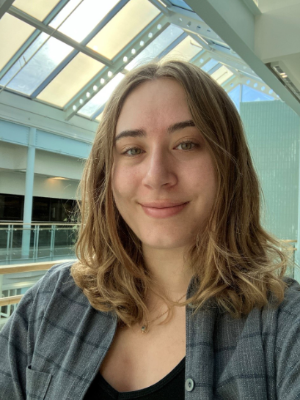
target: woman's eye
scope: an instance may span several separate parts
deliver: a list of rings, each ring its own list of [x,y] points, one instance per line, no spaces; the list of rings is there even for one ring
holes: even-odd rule
[[[192,150],[199,145],[195,144],[197,143],[189,142],[184,142],[180,143],[177,147],[178,148],[181,150]]]
[[[122,154],[130,156],[135,156],[141,154],[142,150],[138,148],[131,148],[129,149],[128,149],[122,153]]]

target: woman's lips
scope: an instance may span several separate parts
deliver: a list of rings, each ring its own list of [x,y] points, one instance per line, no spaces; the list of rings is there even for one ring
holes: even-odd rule
[[[178,205],[165,207],[152,207],[146,206],[141,204],[142,207],[146,215],[156,218],[165,218],[173,216],[181,212],[185,207],[188,203],[183,203]]]

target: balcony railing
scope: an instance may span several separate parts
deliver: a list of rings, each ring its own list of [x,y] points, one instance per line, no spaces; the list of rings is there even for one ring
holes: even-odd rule
[[[32,286],[44,275],[45,271],[49,269],[54,265],[58,263],[75,260],[74,252],[72,250],[72,255],[66,260],[67,257],[50,261],[30,263],[24,264],[24,259],[21,259],[23,263],[11,265],[13,264],[0,265],[0,329],[12,313],[16,308],[26,290]],[[31,255],[37,259],[44,257],[56,257],[55,248],[56,240],[53,231],[56,233],[57,225],[39,224],[43,226],[49,226],[46,228],[50,235],[50,246],[44,246],[40,247],[39,243],[46,244],[34,238],[34,234],[38,237],[43,228],[36,229],[36,223],[34,227],[30,232],[33,232],[33,245],[30,249]],[[282,240],[282,247],[289,251],[291,256],[291,266],[287,272],[287,276],[294,277],[294,270],[292,266],[294,259],[296,240]],[[9,246],[8,249],[14,252],[16,248],[22,253],[22,248]],[[67,232],[75,226],[77,231],[77,225],[69,225],[68,229],[60,228]],[[74,244],[72,243],[65,249],[73,249]],[[7,235],[11,235],[11,230],[7,229]],[[62,253],[66,256],[67,252]],[[16,255],[13,253],[15,259]],[[13,260],[9,257],[10,261]]]
[[[10,265],[0,266],[0,330],[10,316],[17,307],[24,293],[31,287],[44,275],[45,271],[49,269],[55,264],[68,261],[73,261],[73,259],[67,260],[63,259],[63,260],[52,261],[35,263]]]
[[[18,263],[44,261],[49,261],[73,257],[75,253],[74,249],[74,245],[76,241],[78,228],[79,224],[67,223],[58,223],[54,224],[44,223],[33,223],[29,224],[19,223],[0,223],[0,265],[6,265]]]

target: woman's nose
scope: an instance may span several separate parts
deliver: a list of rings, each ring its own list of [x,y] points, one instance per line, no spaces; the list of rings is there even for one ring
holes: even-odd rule
[[[149,155],[145,161],[144,170],[143,184],[154,189],[157,189],[163,186],[174,186],[177,182],[177,175],[175,169],[174,160],[170,159],[169,155],[162,151],[156,151]]]

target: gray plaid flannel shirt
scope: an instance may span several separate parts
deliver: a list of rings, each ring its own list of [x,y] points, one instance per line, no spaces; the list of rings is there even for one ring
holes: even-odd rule
[[[112,341],[117,323],[115,316],[94,310],[82,292],[75,284],[70,274],[70,262],[51,268],[39,282],[24,295],[18,307],[0,333],[0,400],[7,400],[68,400],[82,400],[88,388],[96,375]],[[290,279],[284,302],[278,308],[266,307],[262,310],[255,309],[244,319],[233,319],[226,313],[220,313],[216,307],[211,306],[194,313],[192,307],[187,307],[186,381],[185,400],[197,400],[219,399],[227,400],[293,400],[300,399],[300,287],[297,282]]]

